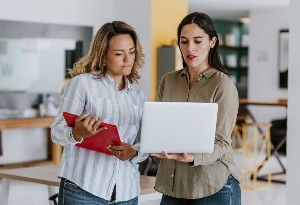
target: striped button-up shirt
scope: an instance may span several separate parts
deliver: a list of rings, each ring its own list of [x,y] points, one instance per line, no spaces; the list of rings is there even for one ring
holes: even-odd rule
[[[59,177],[63,177],[73,182],[83,189],[106,200],[110,200],[115,184],[116,186],[116,201],[125,201],[133,198],[139,195],[140,191],[140,174],[138,168],[138,163],[146,159],[149,155],[140,153],[131,160],[122,161],[114,156],[74,146],[75,143],[70,136],[70,128],[67,126],[62,114],[65,111],[79,115],[84,114],[92,115],[96,117],[100,116],[103,122],[105,122],[117,125],[121,141],[131,144],[134,149],[139,150],[140,131],[142,114],[142,106],[146,99],[144,93],[132,85],[126,78],[126,85],[124,89],[119,92],[117,83],[110,78],[107,74],[102,78],[98,78],[91,74],[83,74],[73,77],[64,87],[61,92],[61,101],[59,109],[59,113],[51,127],[51,137],[54,142],[64,147],[59,173]]]

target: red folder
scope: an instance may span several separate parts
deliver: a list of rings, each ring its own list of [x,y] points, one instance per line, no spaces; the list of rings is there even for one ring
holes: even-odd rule
[[[116,125],[115,125],[102,122],[101,123],[99,127],[106,127],[108,128],[104,130],[99,132],[94,135],[84,138],[84,139],[81,144],[76,144],[76,146],[96,151],[104,153],[111,155],[113,155],[113,154],[107,147],[110,145],[122,145]],[[75,125],[75,120],[78,116],[74,114],[66,112],[63,112],[63,115],[68,126],[70,127],[74,127]]]

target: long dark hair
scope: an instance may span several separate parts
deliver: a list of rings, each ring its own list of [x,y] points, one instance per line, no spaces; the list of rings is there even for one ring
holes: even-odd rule
[[[211,19],[207,14],[198,12],[195,12],[188,14],[181,22],[178,27],[177,33],[178,45],[180,45],[180,38],[183,27],[186,25],[194,23],[198,25],[201,29],[203,29],[209,37],[211,41],[214,36],[217,39],[215,44],[213,48],[210,49],[208,57],[208,63],[214,68],[228,75],[229,75],[228,71],[226,69],[222,64],[220,58],[218,48],[219,50],[219,41],[218,37],[217,32]],[[182,55],[183,68],[184,67],[188,66],[187,65]]]

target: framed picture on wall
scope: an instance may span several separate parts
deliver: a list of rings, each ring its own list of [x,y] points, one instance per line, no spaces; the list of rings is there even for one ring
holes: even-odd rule
[[[289,30],[287,29],[281,29],[279,32],[279,54],[278,58],[279,72],[279,87],[282,88],[287,88],[288,86],[288,67],[289,45]]]

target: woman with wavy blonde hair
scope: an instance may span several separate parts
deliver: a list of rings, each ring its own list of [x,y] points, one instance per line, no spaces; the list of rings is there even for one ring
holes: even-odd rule
[[[95,71],[99,71],[98,75],[100,78],[104,76],[107,70],[105,64],[104,60],[106,51],[107,51],[109,40],[114,36],[122,34],[129,34],[133,40],[135,45],[135,57],[136,59],[133,66],[132,71],[127,78],[131,83],[140,79],[140,75],[138,73],[138,69],[144,65],[144,56],[141,45],[137,36],[137,34],[131,26],[125,23],[118,21],[110,23],[106,23],[102,28],[98,30],[92,42],[92,44],[87,55],[79,60],[79,61],[75,63],[74,68],[68,73],[73,77],[79,74],[92,72]]]
[[[59,109],[59,113],[51,127],[51,137],[54,142],[64,147],[59,174],[61,181],[59,193],[59,205],[105,204],[134,205],[138,204],[138,196],[140,192],[140,174],[138,168],[138,163],[146,159],[148,155],[139,152],[140,133],[142,113],[142,106],[146,99],[144,93],[132,84],[140,79],[138,69],[144,65],[144,55],[137,34],[131,26],[121,21],[115,21],[105,24],[98,30],[91,44],[88,54],[77,61],[69,72],[72,77],[62,90],[61,95],[61,103]],[[112,145],[107,148],[111,150],[111,155],[79,147],[74,145],[82,142],[87,137],[103,131],[105,127],[99,127],[102,121],[116,125],[122,142],[120,146]],[[62,114],[64,111],[78,115],[75,122],[75,127],[71,128],[67,126]]]

